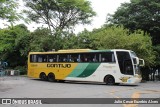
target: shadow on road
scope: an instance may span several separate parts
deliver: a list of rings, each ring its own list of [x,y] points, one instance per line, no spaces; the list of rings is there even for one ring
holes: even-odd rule
[[[95,82],[81,81],[65,81],[61,82],[63,81],[58,81],[58,80],[53,82],[45,81],[44,81],[40,79],[30,79],[32,80],[45,82],[52,83],[65,84],[75,84],[88,85],[95,85],[108,86],[114,86],[119,87],[123,86],[124,88],[124,86],[129,87],[137,87],[138,85],[122,84],[108,85],[107,85],[104,83],[99,82]]]

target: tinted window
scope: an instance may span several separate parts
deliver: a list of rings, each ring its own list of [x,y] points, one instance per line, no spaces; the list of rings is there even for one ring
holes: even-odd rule
[[[80,53],[80,58],[81,60],[79,61],[84,62],[92,62],[97,59],[95,59],[95,54],[91,53],[82,53],[81,55]]]
[[[101,62],[115,62],[115,60],[114,53],[112,52],[104,52],[102,53],[101,54]]]
[[[30,61],[33,62],[47,62],[47,55],[43,55],[37,54],[39,55],[31,55],[30,57]]]
[[[60,54],[56,57],[58,57],[58,62],[69,62],[69,58],[67,54]]]
[[[86,53],[80,54],[81,63],[82,62],[115,62],[115,60],[114,53],[112,52],[102,52],[100,53]]]
[[[57,55],[53,54],[46,55],[48,56],[48,62],[57,62]]]
[[[122,74],[133,75],[133,69],[132,62],[130,57],[129,52],[117,52],[117,56],[120,70]]]
[[[30,62],[37,62],[37,55],[30,55]]]
[[[67,55],[69,56],[69,62],[80,62],[80,55],[75,53],[76,54],[71,54]]]
[[[79,53],[63,54],[51,54],[45,55],[41,54],[35,55],[30,55],[30,61],[33,62],[115,62],[115,60],[114,53],[112,52],[98,52],[94,53],[83,53],[77,54]]]

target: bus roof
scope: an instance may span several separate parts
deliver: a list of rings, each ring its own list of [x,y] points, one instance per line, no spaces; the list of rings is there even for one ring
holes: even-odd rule
[[[118,49],[113,49],[99,50],[85,49],[69,49],[67,50],[61,50],[55,51],[41,52],[31,52],[28,54],[51,54],[56,53],[54,54],[63,53],[79,53],[92,52],[105,52],[118,51],[127,51],[128,52],[132,50]]]

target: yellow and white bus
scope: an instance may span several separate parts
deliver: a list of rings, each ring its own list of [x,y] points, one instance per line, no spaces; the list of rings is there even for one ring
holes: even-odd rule
[[[144,66],[144,61],[143,59],[139,59],[133,51],[129,50],[120,49],[106,50],[101,50],[81,49],[73,49],[69,50],[62,50],[51,52],[30,52],[28,58],[28,77],[37,78],[39,78],[43,80],[54,81],[85,81],[100,82],[104,82],[107,84],[116,84],[123,83],[132,84],[140,82],[141,80],[140,66]]]

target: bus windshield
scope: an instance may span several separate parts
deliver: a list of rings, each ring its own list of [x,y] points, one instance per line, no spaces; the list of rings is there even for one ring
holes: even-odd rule
[[[136,53],[132,51],[131,52],[131,56],[132,58],[137,57]]]
[[[117,51],[117,57],[120,69],[121,73],[127,75],[133,75],[134,74],[133,71],[133,66],[131,58],[129,52],[119,51]]]
[[[141,74],[140,68],[139,65],[134,64],[135,74]],[[136,53],[132,51],[131,52],[131,56],[134,63],[134,60],[133,59],[138,56],[136,54]]]

